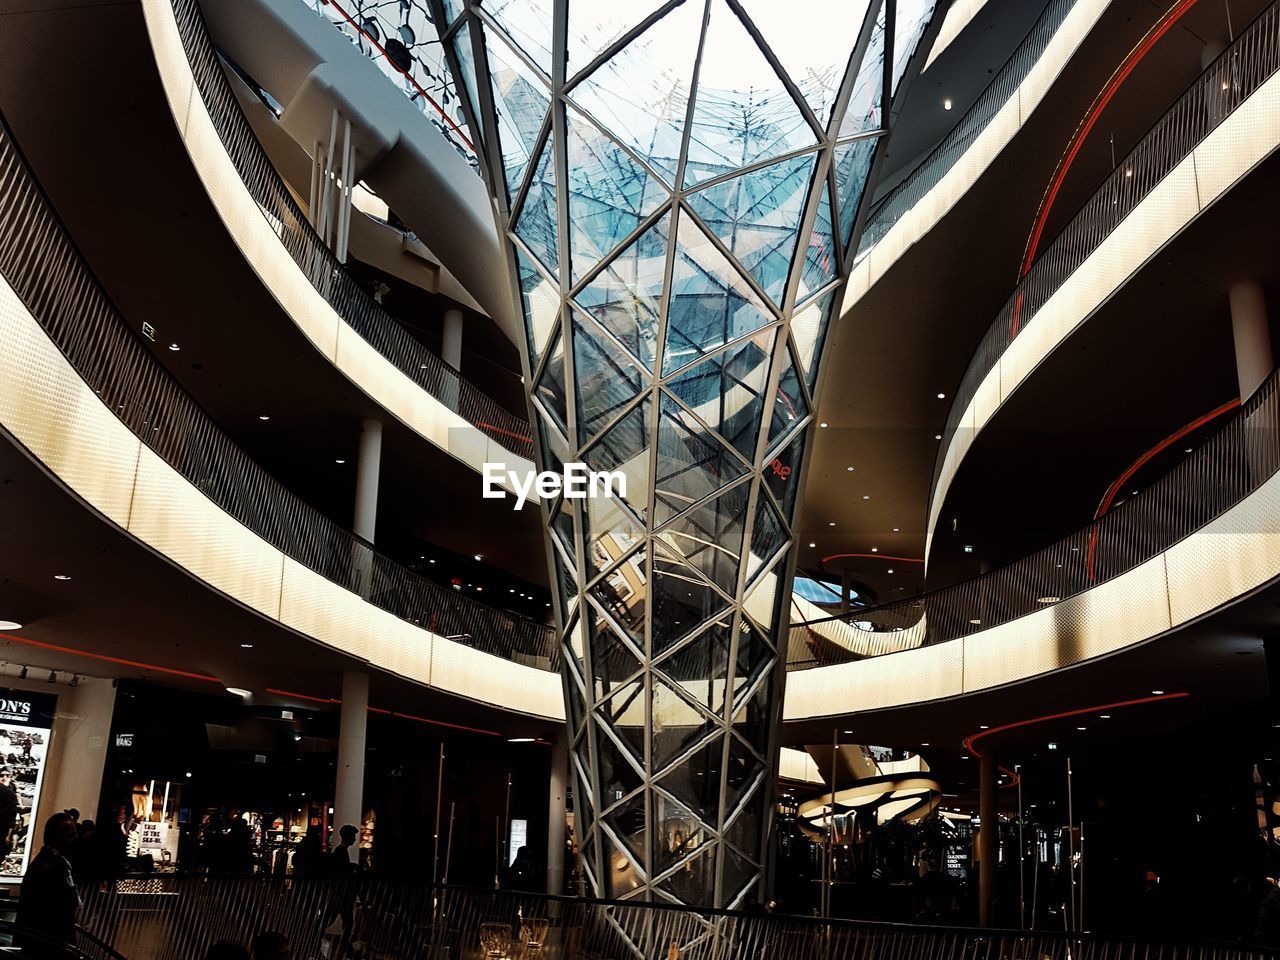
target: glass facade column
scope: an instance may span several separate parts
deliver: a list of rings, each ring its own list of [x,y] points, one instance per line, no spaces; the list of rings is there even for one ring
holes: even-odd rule
[[[567,461],[626,475],[626,496],[544,503],[562,639],[577,832],[590,886],[606,898],[651,897],[708,906],[735,906],[762,895],[784,674],[778,644],[786,638],[793,514],[812,414],[818,361],[891,98],[933,12],[933,0],[635,0],[440,0],[435,14],[509,245],[526,331],[526,381],[542,469],[558,471]]]

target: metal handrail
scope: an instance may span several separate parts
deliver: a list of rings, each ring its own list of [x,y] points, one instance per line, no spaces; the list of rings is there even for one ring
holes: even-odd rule
[[[288,936],[294,956],[316,956],[345,936],[363,943],[370,954],[388,959],[476,955],[482,923],[505,923],[517,939],[523,920],[546,919],[545,955],[571,960],[625,960],[666,957],[672,943],[702,960],[746,960],[787,955],[795,960],[943,960],[960,957],[1033,957],[1043,960],[1258,960],[1276,955],[1272,949],[1244,943],[1037,930],[1033,931],[900,924],[693,907],[670,903],[589,899],[386,879],[367,873],[343,878],[165,875],[122,880],[84,890],[83,923],[127,953],[131,944],[146,944],[152,960],[184,960],[202,955],[217,939],[245,943],[261,930],[275,930]]]
[[[873,206],[860,240],[855,262],[864,258],[898,221],[928,194],[955,165],[996,115],[1011,99],[1045,51],[1078,0],[1050,0],[1035,23],[1015,50],[952,130],[909,175]]]
[[[823,637],[835,633],[829,625],[841,622],[862,633],[904,633],[900,649],[914,648],[958,639],[1006,623],[1071,598],[1133,569],[1165,551],[1225,513],[1280,470],[1280,373],[1278,369],[1221,428],[1162,478],[1086,526],[1027,557],[963,582],[899,601],[791,626],[788,644],[788,669],[803,669],[864,658]]]
[[[254,133],[225,74],[196,0],[171,0],[176,22],[196,85],[218,135],[237,172],[280,242],[320,295],[356,333],[422,389],[445,404],[506,449],[532,461],[533,443],[529,423],[499,404],[415,338],[359,285],[317,234]]]
[[[1154,188],[1210,133],[1280,68],[1280,6],[1272,3],[1202,73],[1117,166],[1018,283],[980,341],[953,396],[934,467],[932,485],[935,497],[947,450],[966,411],[985,378],[1050,298]]]
[[[372,546],[296,496],[242,451],[138,340],[90,270],[37,183],[8,128],[0,116],[0,273],[78,373],[125,425],[150,448],[228,514],[293,559],[395,616],[482,651],[551,670],[558,667],[558,648],[552,627],[484,604],[420,576],[374,550]]]

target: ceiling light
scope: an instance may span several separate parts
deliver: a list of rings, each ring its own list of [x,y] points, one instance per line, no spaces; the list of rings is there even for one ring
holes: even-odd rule
[[[474,560],[478,562],[483,562],[483,555],[477,553],[473,555]]]
[[[949,98],[944,98],[943,102],[943,106],[944,110],[948,111],[952,110],[953,106],[953,101]]]
[[[259,415],[258,419],[261,421],[269,421],[271,416],[267,415]]]
[[[985,730],[989,729],[989,725],[980,725],[980,730]]]
[[[834,527],[836,526],[836,522],[832,521],[828,523],[829,528],[830,527]]]
[[[64,581],[68,581],[72,579],[70,575],[63,574],[54,575],[54,580]]]
[[[971,545],[963,545],[963,552],[966,554],[972,554],[975,548]]]
[[[937,394],[937,398],[940,399],[945,399],[946,394],[941,392]]]
[[[1077,726],[1077,731],[1081,731],[1082,732],[1086,730],[1086,726]]]
[[[243,688],[233,687],[229,686],[225,688],[227,693],[243,698],[247,698],[251,695],[251,691]]]
[[[846,467],[846,472],[854,472],[855,468],[853,466],[850,466]]]
[[[876,553],[878,552],[878,548],[876,547],[872,547],[871,550],[872,553]]]
[[[56,671],[51,670],[48,678],[47,682],[51,684],[55,683],[57,679]]]
[[[891,529],[893,530],[891,531],[895,533],[900,532],[900,528],[896,527],[895,527]]]
[[[887,570],[888,575],[889,574],[893,574],[894,572],[895,571],[891,568]]]
[[[961,757],[962,760],[967,760],[971,757],[967,754],[963,754]]]
[[[1188,447],[1190,448],[1185,448],[1184,452],[1188,454],[1192,453],[1193,452],[1193,448]]]
[[[515,738],[509,738],[507,742],[512,743],[527,743],[534,742],[535,738],[529,737],[519,737]]]
[[[1051,604],[1059,602],[1061,598],[1057,596],[1049,595],[1037,598],[1037,602],[1041,604]]]
[[[294,742],[300,742],[302,738],[302,736],[297,734],[295,734],[293,740],[294,738]]]
[[[940,434],[936,434],[934,438],[937,442],[942,440],[942,435]]]
[[[252,649],[254,646],[254,644],[250,642],[245,642],[240,644],[241,648],[246,649]]]
[[[866,501],[870,499],[870,495],[862,495],[862,500]]]
[[[931,743],[925,742],[920,745],[923,747],[929,747]]]
[[[19,673],[19,679],[24,680],[28,677],[28,667],[24,665],[21,669]]]
[[[1102,714],[1101,716],[1100,714],[1100,719],[1110,719],[1112,715],[1106,714]]]
[[[1125,175],[1127,179],[1133,176],[1133,172],[1132,168],[1126,168]]]
[[[181,349],[179,345],[175,343],[171,343],[168,348],[171,351],[176,352]]]
[[[0,620],[0,631],[15,630],[22,628],[22,624],[11,620]]]
[[[194,775],[189,771],[188,770],[185,774],[185,778],[190,778]]]
[[[1056,751],[1058,749],[1058,745],[1054,742],[1050,742],[1047,744],[1047,748],[1052,751]]]
[[[340,465],[345,464],[346,460],[344,459],[335,459],[335,463]]]
[[[816,542],[811,542],[807,545],[811,548],[817,547],[816,546]]]
[[[1162,690],[1156,689],[1152,691],[1152,695],[1157,696],[1162,696],[1165,692]]]
[[[822,422],[818,425],[822,428],[827,428],[829,424],[825,421]]]

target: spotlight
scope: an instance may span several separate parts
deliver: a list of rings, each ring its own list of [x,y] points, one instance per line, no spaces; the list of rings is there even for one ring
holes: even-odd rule
[[[19,679],[25,680],[28,676],[28,667],[24,665],[21,669],[19,675]]]
[[[51,670],[47,681],[49,684],[56,683],[57,677],[56,671]]]
[[[73,675],[73,677],[69,684],[70,687],[74,688],[78,686],[79,680],[79,675]]]

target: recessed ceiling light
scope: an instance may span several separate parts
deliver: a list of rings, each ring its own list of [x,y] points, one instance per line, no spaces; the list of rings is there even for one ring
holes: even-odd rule
[[[850,466],[846,467],[846,472],[854,472],[855,468],[853,466]]]
[[[1059,602],[1061,597],[1049,595],[1038,598],[1036,602],[1043,604],[1051,604]]]
[[[252,643],[246,642],[240,644],[241,648],[246,649],[252,649],[255,645]]]
[[[822,422],[818,425],[822,428],[827,428],[829,424],[825,421]]]
[[[878,549],[877,547],[874,547],[870,548],[872,553],[878,553]]]
[[[925,742],[920,745],[923,747],[929,747],[931,744],[929,742]]]
[[[171,343],[168,348],[171,351],[176,352],[181,349],[179,345],[175,343]]]
[[[816,547],[816,542],[810,542],[808,547],[812,548]]]
[[[963,552],[966,554],[972,554],[975,548],[971,545],[963,545]]]
[[[22,625],[16,621],[6,620],[0,620],[0,631],[13,630],[21,629]]]
[[[892,574],[894,573],[894,569],[890,568],[887,571],[888,574]]]
[[[1188,447],[1187,449],[1186,447],[1184,452],[1189,454],[1193,452],[1193,448]]]
[[[267,415],[259,415],[258,419],[261,421],[269,421],[271,416]]]
[[[483,555],[477,553],[473,555],[474,560],[478,562],[483,562]]]
[[[895,533],[900,532],[900,528],[896,527],[895,527],[891,529],[893,530],[891,531]]]
[[[1100,714],[1100,719],[1111,719],[1111,715],[1107,714],[1102,714],[1101,716]]]
[[[949,111],[953,109],[953,101],[949,98],[944,98],[943,102],[943,106],[944,110]]]
[[[1152,691],[1152,695],[1157,696],[1162,696],[1165,692],[1162,690],[1156,689]]]
[[[73,578],[69,575],[62,574],[53,575],[55,580],[64,581],[68,581]]]
[[[243,688],[233,687],[225,687],[226,691],[231,694],[243,698],[251,697],[251,691]]]
[[[341,465],[346,463],[346,459],[335,459],[335,463]]]
[[[1052,751],[1057,750],[1059,746],[1054,742],[1050,742],[1047,744],[1047,748]]]
[[[937,394],[937,398],[940,399],[945,399],[946,394],[941,392]]]
[[[1082,732],[1086,730],[1086,726],[1077,726],[1077,731],[1081,731]]]
[[[832,521],[828,523],[828,527],[832,527],[836,526],[836,522]]]
[[[862,495],[862,500],[866,501],[870,499],[870,495]]]
[[[980,730],[985,730],[989,729],[989,725],[982,724],[984,725],[980,725]]]
[[[507,742],[512,743],[529,743],[534,742],[535,738],[529,737],[518,737],[514,738],[509,738]]]
[[[1125,174],[1126,178],[1132,177],[1133,173],[1132,168],[1126,168]],[[1223,89],[1226,89],[1225,84]]]
[[[940,434],[936,434],[934,438],[937,442],[938,441],[942,440],[942,435]]]

